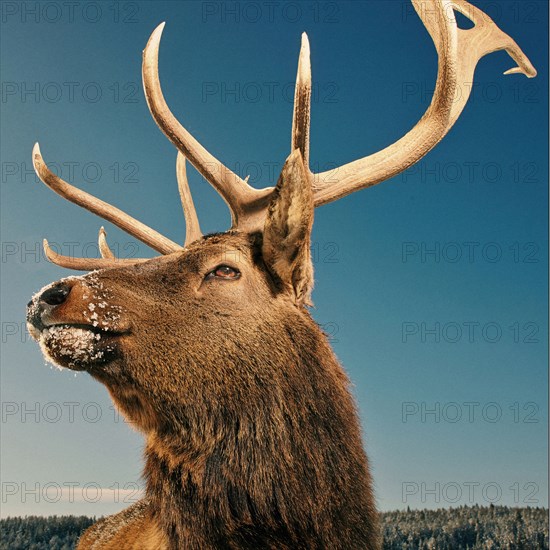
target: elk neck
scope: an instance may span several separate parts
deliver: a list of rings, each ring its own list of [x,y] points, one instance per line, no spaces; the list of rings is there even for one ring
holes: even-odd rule
[[[174,548],[247,548],[270,547],[285,548],[280,541],[288,541],[288,548],[300,548],[304,540],[324,540],[325,547],[340,548],[347,536],[338,530],[338,517],[345,525],[354,510],[365,510],[365,502],[372,503],[369,476],[355,407],[348,390],[348,380],[332,351],[325,336],[304,309],[295,318],[289,319],[276,330],[264,331],[271,341],[262,343],[265,354],[244,351],[239,369],[244,386],[221,393],[218,403],[213,396],[198,403],[181,403],[179,411],[172,411],[172,422],[148,435],[145,456],[146,491],[159,524]],[[356,520],[357,529],[376,530],[375,512],[372,505],[372,513]],[[267,366],[266,370],[257,369],[262,360]]]

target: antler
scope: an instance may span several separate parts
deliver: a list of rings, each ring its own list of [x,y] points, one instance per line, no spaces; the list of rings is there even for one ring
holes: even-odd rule
[[[179,191],[185,219],[186,227],[185,246],[186,246],[203,236],[202,235],[198,219],[190,191],[186,174],[186,169],[185,158],[181,152],[178,152],[176,164],[176,171]]]
[[[125,266],[134,265],[148,261],[150,259],[139,258],[117,259],[110,250],[105,239],[105,231],[102,226],[100,230],[98,239],[101,258],[78,258],[62,255],[54,251],[50,246],[46,238],[42,241],[45,254],[48,260],[62,267],[82,271],[87,271]]]
[[[410,167],[432,149],[447,133],[460,115],[469,97],[475,67],[482,57],[497,50],[506,50],[518,65],[503,74],[521,73],[532,79],[537,72],[514,40],[500,30],[486,14],[465,0],[410,0],[432,38],[438,54],[438,71],[435,91],[430,106],[416,125],[402,138],[379,152],[325,172],[314,174],[309,169],[309,149],[311,86],[310,52],[307,36],[303,34],[297,74],[292,129],[291,150],[300,149],[313,186],[315,207],[326,204],[361,189],[372,186],[392,177]],[[178,185],[186,221],[185,246],[202,236],[186,178],[185,161],[186,157],[224,199],[231,211],[233,228],[245,231],[261,231],[274,188],[254,189],[215,158],[179,123],[166,104],[160,85],[158,71],[158,53],[164,22],[153,31],[144,51],[142,70],[144,90],[151,113],[160,128],[178,150],[177,169]],[[32,154],[35,170],[44,183],[65,198],[103,217],[164,255],[181,250],[180,246],[116,208],[72,186],[53,174],[44,163],[37,144]],[[55,253],[45,244],[46,256],[57,264],[78,269],[86,269],[146,261],[141,259],[116,260],[108,247],[103,229],[99,236],[101,259],[88,260],[68,258]],[[457,28],[454,9],[472,20],[474,27],[467,30]]]
[[[461,113],[469,97],[473,74],[478,61],[487,54],[502,49],[506,50],[518,65],[504,74],[521,73],[532,79],[537,72],[512,38],[501,31],[487,15],[464,0],[411,0],[417,12],[433,39],[438,55],[438,72],[435,92],[428,110],[413,129],[400,139],[381,151],[328,171],[312,175],[316,207],[331,202],[346,195],[381,182],[392,177],[410,167],[431,150],[448,132]],[[175,118],[167,106],[161,91],[158,74],[158,55],[160,40],[164,24],[160,24],[153,33],[144,51],[143,64],[143,77],[146,96],[152,114],[160,128],[178,149],[185,154],[197,169],[218,191],[229,205],[233,216],[233,227],[245,230],[261,229],[265,211],[274,189],[255,190],[206,152]],[[304,32],[297,73],[292,133],[291,149],[300,148],[307,167],[309,158],[309,144],[311,77],[308,39]],[[464,30],[457,27],[454,9],[469,17],[475,25],[472,29]]]
[[[38,142],[33,149],[33,166],[40,179],[50,188],[64,198],[100,216],[116,225],[123,230],[162,254],[168,254],[182,250],[182,247],[146,225],[117,208],[69,184],[49,170],[42,157]],[[91,270],[140,263],[148,260],[139,258],[117,259],[107,244],[105,229],[101,227],[98,238],[98,244],[101,258],[75,258],[59,254],[51,249],[46,239],[44,239],[44,249],[46,257],[54,263],[63,267],[79,270]],[[186,220],[186,233],[185,246],[201,237],[197,216],[189,190],[185,170],[185,160],[182,154],[178,154],[177,165],[177,175],[180,194]]]
[[[33,150],[33,166],[40,179],[55,192],[64,198],[92,212],[116,225],[129,234],[135,237],[164,255],[181,249],[182,247],[119,209],[69,184],[49,170],[42,157],[38,143],[36,143]]]
[[[426,154],[446,135],[461,113],[470,95],[473,75],[477,63],[483,56],[498,50],[506,50],[519,66],[504,73],[522,73],[531,78],[536,76],[536,71],[522,51],[510,37],[501,31],[487,15],[464,0],[412,0],[414,6],[432,38],[438,52],[439,62],[436,89],[430,106],[422,118],[412,130],[399,140],[381,151],[337,168],[315,175],[315,206],[326,204],[353,192],[374,185],[390,178],[410,167]],[[469,30],[458,29],[453,8],[470,18],[475,26]]]
[[[153,32],[143,52],[142,72],[144,91],[151,114],[159,127],[173,144],[177,147],[201,174],[218,192],[229,206],[232,216],[233,227],[245,228],[250,217],[254,217],[254,212],[261,211],[267,206],[268,201],[264,200],[272,189],[257,190],[248,185],[245,181],[231,171],[205,149],[179,122],[174,116],[167,105],[161,89],[158,72],[158,57],[160,42],[165,23],[161,23]]]
[[[106,232],[103,226],[99,229],[98,241],[98,245],[100,253],[102,258],[107,259],[115,259],[115,255],[111,250],[106,240]]]
[[[309,149],[310,127],[311,91],[312,90],[311,77],[310,50],[307,34],[303,33],[296,80],[292,128],[291,153],[295,149],[300,149],[305,167],[309,168]]]

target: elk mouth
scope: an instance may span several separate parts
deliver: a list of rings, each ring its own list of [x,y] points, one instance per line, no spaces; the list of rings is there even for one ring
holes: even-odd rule
[[[59,323],[45,326],[39,328],[29,323],[29,332],[38,342],[46,358],[56,365],[78,371],[87,370],[107,364],[120,356],[120,350],[119,339],[123,336],[128,334],[130,330],[115,331],[88,324]]]

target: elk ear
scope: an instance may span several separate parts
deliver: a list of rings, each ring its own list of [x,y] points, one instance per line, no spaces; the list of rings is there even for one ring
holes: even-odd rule
[[[298,305],[311,305],[310,296],[313,285],[313,269],[310,250],[310,239],[313,220],[314,207],[312,186],[299,149],[295,149],[285,162],[271,201],[264,226],[262,252],[265,263],[270,270],[280,281],[284,289],[291,294]]]

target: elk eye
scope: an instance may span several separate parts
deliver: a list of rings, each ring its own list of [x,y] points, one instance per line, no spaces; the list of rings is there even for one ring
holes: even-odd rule
[[[240,277],[240,272],[232,267],[225,265],[220,265],[210,272],[207,276],[209,278],[213,277],[223,279],[236,279]]]

